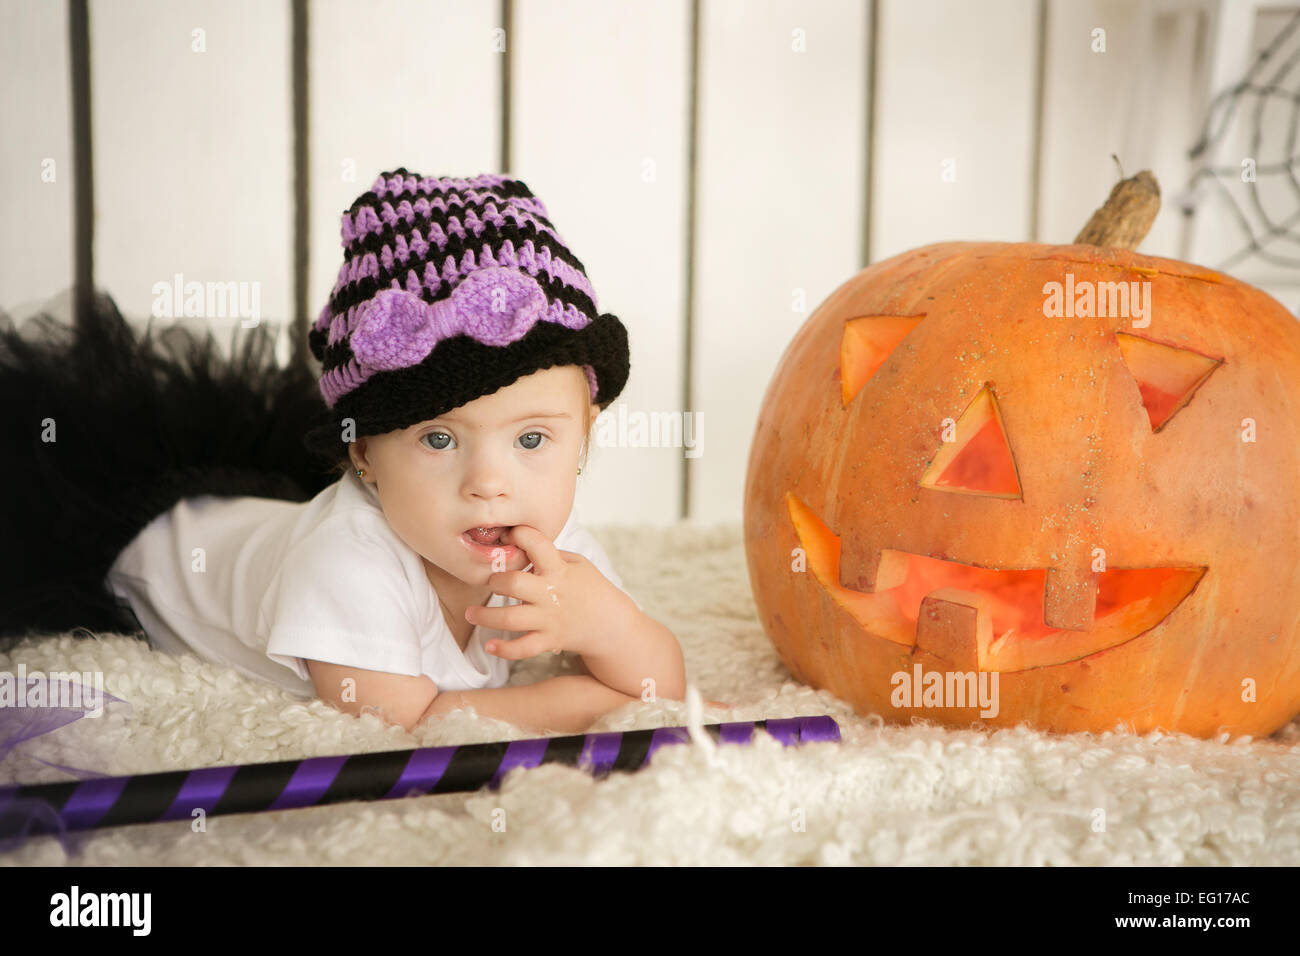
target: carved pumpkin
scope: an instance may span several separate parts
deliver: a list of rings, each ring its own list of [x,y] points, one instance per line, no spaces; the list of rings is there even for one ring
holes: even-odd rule
[[[823,301],[788,346],[765,395],[747,468],[743,525],[751,584],[763,626],[791,673],[893,723],[917,717],[953,726],[1029,726],[1056,732],[1165,729],[1199,735],[1272,733],[1300,711],[1300,327],[1277,300],[1224,274],[1118,247],[1139,242],[1155,211],[1125,240],[1114,239],[1137,184],[1159,192],[1148,173],[1124,181],[1074,245],[951,241],[907,252],[862,270]],[[1138,295],[1149,282],[1149,312],[1118,308],[1119,282]],[[977,697],[981,679],[997,696],[992,707]]]

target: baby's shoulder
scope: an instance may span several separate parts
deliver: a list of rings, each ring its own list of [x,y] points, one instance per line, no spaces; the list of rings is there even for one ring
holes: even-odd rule
[[[297,538],[285,553],[284,562],[316,564],[327,562],[337,567],[374,569],[379,564],[400,564],[401,550],[383,516],[360,511],[329,515]]]

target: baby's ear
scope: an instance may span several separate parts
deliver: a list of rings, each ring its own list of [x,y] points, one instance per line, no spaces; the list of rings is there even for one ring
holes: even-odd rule
[[[366,437],[362,437],[357,439],[349,444],[349,458],[352,464],[353,470],[366,467],[367,441]]]

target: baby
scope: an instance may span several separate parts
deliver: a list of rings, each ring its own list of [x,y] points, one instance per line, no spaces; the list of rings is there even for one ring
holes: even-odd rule
[[[672,632],[649,616],[609,578],[614,574],[598,545],[592,548],[605,572],[583,553],[557,548],[555,543],[573,506],[580,449],[600,409],[588,401],[588,382],[578,365],[545,368],[437,418],[357,441],[349,452],[359,478],[373,487],[392,530],[419,555],[456,644],[464,652],[478,626],[524,634],[514,640],[488,639],[484,650],[509,662],[564,650],[580,655],[583,675],[555,677],[522,687],[468,690],[441,688],[429,677],[371,671],[309,658],[305,663],[321,699],[353,714],[371,709],[409,729],[431,715],[471,705],[478,713],[537,730],[582,731],[602,714],[650,691],[656,696],[682,700],[686,681],[681,651]],[[501,593],[522,602],[509,607],[487,607],[490,598]]]
[[[676,638],[626,594],[600,544],[577,523],[573,508],[576,480],[595,418],[623,389],[630,369],[626,330],[614,315],[600,314],[585,269],[557,234],[544,205],[518,180],[492,174],[466,179],[420,177],[401,168],[382,175],[342,216],[344,262],[328,302],[309,334],[309,347],[322,365],[318,388],[326,401],[306,444],[336,467],[340,477],[306,502],[191,493],[151,520],[114,559],[105,583],[133,612],[155,647],[205,656],[354,714],[371,712],[410,731],[429,717],[465,707],[536,732],[582,732],[601,715],[632,700],[685,697],[684,663]],[[580,672],[507,689],[510,662],[563,650],[580,656]],[[201,551],[205,573],[193,566]]]

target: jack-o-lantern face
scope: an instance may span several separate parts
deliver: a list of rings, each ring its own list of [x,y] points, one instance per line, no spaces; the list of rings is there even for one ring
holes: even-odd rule
[[[1162,728],[1200,734],[1273,732],[1300,709],[1300,539],[1300,326],[1275,300],[1230,278],[1182,263],[1096,247],[953,243],[916,250],[866,269],[830,296],[790,344],[765,399],[748,468],[745,523],[751,579],[764,624],[783,659],[796,674],[892,720],[916,716],[965,726],[973,707],[932,710],[891,705],[893,676],[919,663],[932,670],[996,672],[1000,678],[997,726],[1020,722],[1058,731]],[[1147,306],[1108,310],[1072,297],[1068,314],[1047,315],[1051,283],[1101,296],[1146,295]]]

